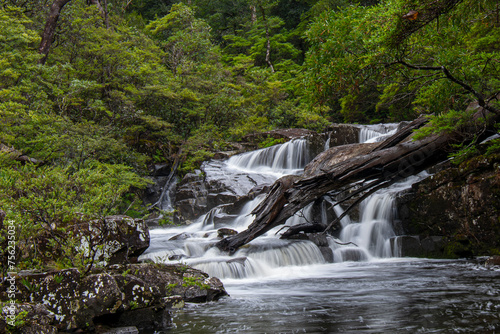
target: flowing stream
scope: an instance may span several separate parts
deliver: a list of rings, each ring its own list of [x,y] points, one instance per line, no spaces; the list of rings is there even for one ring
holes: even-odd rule
[[[174,321],[177,327],[169,331],[173,333],[326,333],[348,332],[375,333],[427,333],[470,332],[493,333],[500,328],[500,271],[491,270],[466,261],[443,261],[397,258],[399,251],[392,240],[396,237],[393,227],[395,212],[393,203],[395,194],[428,175],[423,173],[369,196],[360,204],[358,220],[347,217],[341,220],[342,230],[336,237],[328,237],[326,246],[319,247],[309,240],[279,240],[283,228],[279,226],[251,242],[231,256],[221,252],[213,245],[221,239],[218,235],[222,228],[241,232],[254,220],[250,213],[263,200],[264,194],[242,205],[238,214],[226,214],[226,205],[216,207],[189,226],[151,229],[151,246],[142,257],[165,263],[181,261],[221,279],[231,297],[210,305],[191,305],[176,314]],[[206,178],[223,175],[227,183],[232,183],[242,194],[246,193],[256,184],[269,183],[286,174],[300,174],[310,159],[306,139],[297,139],[287,143],[239,155],[222,162],[210,162],[205,165]],[[311,204],[284,224],[289,226],[319,219],[326,225],[332,210],[338,215],[343,211],[329,196],[325,196],[318,212]],[[360,136],[364,142],[376,142],[396,131],[397,125],[360,128]]]

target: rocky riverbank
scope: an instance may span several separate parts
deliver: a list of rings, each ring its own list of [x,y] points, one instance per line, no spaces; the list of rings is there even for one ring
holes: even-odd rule
[[[219,279],[182,264],[168,265],[149,263],[134,263],[139,255],[149,247],[149,231],[143,221],[125,216],[111,216],[100,222],[107,229],[97,229],[94,222],[84,226],[79,232],[87,237],[94,232],[106,230],[106,234],[101,236],[102,245],[93,245],[100,251],[93,255],[101,263],[85,270],[75,268],[60,270],[26,270],[15,273],[8,273],[0,283],[0,299],[2,306],[0,321],[0,333],[24,333],[43,334],[79,331],[101,333],[106,333],[114,328],[127,326],[138,331],[167,329],[173,326],[172,310],[183,307],[185,302],[203,303],[217,300],[227,294]]]
[[[402,195],[398,200],[398,209],[402,231],[408,235],[419,236],[415,241],[410,241],[414,246],[406,245],[407,253],[402,255],[413,255],[450,258],[479,256],[500,254],[500,155],[493,154],[488,156],[484,155],[477,156],[457,166],[449,163],[432,176],[414,185],[412,190]],[[432,236],[439,242],[429,248],[422,244],[423,240]]]

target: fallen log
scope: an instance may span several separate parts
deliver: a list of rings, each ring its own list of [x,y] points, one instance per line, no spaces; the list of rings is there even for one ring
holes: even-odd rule
[[[427,118],[422,116],[412,122],[392,136],[369,150],[366,154],[354,156],[332,165],[325,163],[316,163],[318,167],[312,170],[307,168],[303,176],[287,176],[277,180],[264,200],[256,207],[252,213],[255,217],[253,223],[245,230],[233,236],[228,237],[218,242],[217,247],[222,250],[231,253],[235,252],[238,248],[284,222],[310,203],[333,191],[355,190],[349,198],[358,195],[358,202],[376,191],[393,183],[420,172],[434,165],[447,159],[449,154],[453,149],[453,144],[461,143],[474,137],[479,141],[494,133],[494,124],[500,120],[500,114],[492,113],[482,108],[478,108],[467,128],[463,128],[453,132],[429,136],[420,140],[411,140],[413,131],[427,124]],[[335,220],[324,230],[328,230],[334,225]],[[358,191],[361,183],[361,191]]]

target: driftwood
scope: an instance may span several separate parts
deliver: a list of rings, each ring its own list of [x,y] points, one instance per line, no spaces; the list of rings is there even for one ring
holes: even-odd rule
[[[287,239],[300,233],[301,232],[308,233],[312,233],[321,232],[324,230],[324,226],[317,222],[313,222],[309,223],[310,222],[306,223],[305,223],[292,226],[289,226],[287,231],[283,233],[280,237],[280,239]]]
[[[455,144],[470,140],[474,136],[478,141],[492,134],[493,126],[500,118],[499,114],[489,112],[483,108],[478,108],[469,127],[454,132],[430,136],[423,139],[414,141],[409,138],[414,130],[425,125],[428,119],[423,115],[379,144],[366,154],[353,157],[332,166],[327,170],[316,171],[302,176],[287,176],[276,181],[267,196],[252,213],[255,217],[254,222],[245,230],[233,236],[228,237],[220,241],[217,245],[221,250],[233,253],[240,247],[273,228],[283,223],[301,209],[329,192],[351,190],[351,194],[342,201],[357,197],[356,204],[376,191],[393,183],[420,172],[434,165],[447,159]],[[344,216],[340,216],[324,230],[327,231]],[[354,205],[346,210],[347,214]]]

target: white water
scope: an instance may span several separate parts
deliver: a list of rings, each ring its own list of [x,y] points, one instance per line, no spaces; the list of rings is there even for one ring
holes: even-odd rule
[[[359,143],[370,143],[379,142],[392,135],[396,133],[399,123],[388,123],[386,124],[362,125],[359,126],[360,130],[359,137]]]
[[[252,210],[266,197],[262,195],[245,204],[236,216],[226,215],[224,206],[216,207],[189,226],[151,230],[151,246],[142,257],[165,263],[182,261],[211,275],[225,279],[257,278],[283,276],[297,268],[327,263],[323,254],[326,250],[307,240],[282,240],[278,237],[287,229],[282,226],[277,227],[251,242],[231,256],[221,252],[214,246],[219,240],[218,229],[225,228],[240,232],[246,229],[253,221]],[[391,249],[389,239],[395,236],[392,224],[394,213],[394,195],[425,175],[423,174],[378,192],[363,201],[360,206],[360,218],[358,222],[346,217],[341,220],[343,228],[338,238],[328,237],[328,245],[333,255],[333,262],[358,261],[371,261],[382,258],[387,258],[399,254],[398,249]],[[235,156],[224,162],[210,162],[205,165],[206,179],[216,178],[223,179],[234,188],[234,192],[244,194],[257,184],[271,183],[282,175],[300,173],[311,158],[308,153],[307,142],[304,138],[283,144]],[[285,225],[290,226],[318,219],[325,225],[329,224],[327,211],[333,209],[338,216],[343,213],[341,206],[333,206],[335,202],[326,195],[322,203],[319,217],[314,217],[311,204],[292,217],[288,219]],[[376,127],[379,138],[385,135],[381,127]],[[390,132],[395,128],[391,125],[384,128]],[[371,126],[369,130],[375,132],[375,127]],[[375,134],[369,140],[377,140]]]
[[[289,174],[296,174],[301,172],[305,166],[310,160],[306,139],[296,139],[286,143],[250,152],[245,153],[231,157],[227,162],[227,166],[230,168],[250,173],[272,174],[278,176]]]

